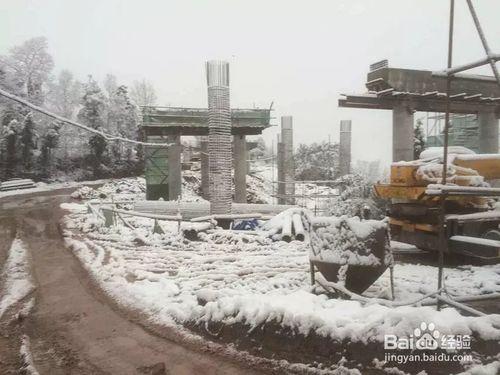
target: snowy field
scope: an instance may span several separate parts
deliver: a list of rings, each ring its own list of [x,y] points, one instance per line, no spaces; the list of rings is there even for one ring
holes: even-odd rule
[[[101,218],[87,212],[85,204],[67,203],[61,206],[68,211],[64,224],[65,241],[100,287],[124,308],[139,312],[149,321],[157,325],[169,327],[217,322],[227,325],[239,323],[251,330],[271,322],[305,336],[311,332],[338,342],[345,340],[363,343],[383,342],[384,334],[408,336],[423,322],[433,322],[442,334],[472,335],[473,340],[500,340],[500,314],[481,317],[465,317],[452,307],[438,312],[434,306],[404,306],[391,308],[378,303],[362,304],[355,301],[330,299],[317,287],[311,288],[309,270],[309,247],[306,242],[274,242],[270,239],[259,235],[248,235],[218,230],[201,236],[202,241],[189,241],[178,234],[177,222],[160,222],[165,234],[151,233],[154,223],[152,219],[126,217],[126,225],[120,220],[111,228],[105,227]],[[445,282],[448,293],[454,297],[486,294],[500,292],[500,264],[482,267],[468,266],[445,270]],[[395,297],[397,302],[412,301],[436,290],[437,267],[409,264],[395,264]],[[96,190],[84,188],[73,195],[82,198],[102,198],[126,201],[143,197],[143,192],[135,186],[141,180],[128,179],[106,185]],[[390,298],[389,271],[363,294],[371,297]],[[196,199],[195,188],[185,187],[187,200]]]
[[[463,317],[450,307],[438,313],[433,307],[401,307],[392,309],[376,304],[362,306],[359,302],[335,300],[313,293],[309,281],[308,247],[302,242],[273,242],[266,238],[239,234],[213,233],[206,236],[206,242],[188,242],[175,232],[174,226],[164,235],[152,234],[153,221],[148,219],[127,221],[138,228],[133,230],[123,225],[107,229],[91,214],[86,214],[84,206],[70,205],[71,210],[82,210],[67,217],[65,234],[67,243],[104,289],[123,304],[143,310],[150,318],[166,324],[194,321],[244,322],[252,327],[273,320],[307,335],[310,329],[339,340],[346,338],[356,341],[383,340],[384,333],[410,334],[412,329],[423,321],[431,321],[438,325],[443,333],[477,334],[484,339],[500,339],[500,315],[477,318]],[[446,270],[446,287],[452,296],[461,296],[500,292],[499,277],[500,265]],[[406,301],[435,291],[436,267],[415,265],[395,265],[396,301]],[[389,296],[389,276],[387,271],[365,294],[378,297]]]

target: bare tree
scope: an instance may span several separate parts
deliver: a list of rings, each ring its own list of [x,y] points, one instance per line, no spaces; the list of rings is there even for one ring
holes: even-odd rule
[[[156,104],[157,99],[154,87],[152,83],[144,79],[140,81],[134,81],[130,92],[130,96],[137,106],[152,106]]]

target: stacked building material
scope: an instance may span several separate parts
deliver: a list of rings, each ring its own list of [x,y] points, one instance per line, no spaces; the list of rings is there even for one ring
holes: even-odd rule
[[[7,181],[0,183],[0,191],[10,191],[15,190],[32,188],[36,187],[34,183],[31,179],[12,179]]]

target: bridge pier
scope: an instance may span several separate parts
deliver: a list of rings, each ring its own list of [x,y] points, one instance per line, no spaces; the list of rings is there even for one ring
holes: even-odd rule
[[[234,135],[233,138],[233,157],[234,179],[235,192],[234,197],[234,201],[238,203],[246,203],[246,198],[247,190],[246,186],[247,164],[247,158],[246,139],[245,135]]]
[[[200,156],[201,182],[202,197],[207,200],[209,200],[209,164],[208,145],[208,141],[205,136],[204,139],[200,142],[201,154]]]
[[[407,105],[401,104],[396,106],[392,109],[393,119],[393,140],[392,144],[393,158],[393,162],[404,161],[409,161],[414,159],[414,117],[413,112]]]
[[[293,197],[295,194],[295,170],[293,140],[293,116],[281,116],[281,132],[280,143],[278,143],[278,156],[280,161],[277,168],[281,168],[281,174],[278,169],[278,178],[281,178],[282,183],[281,187],[278,184],[278,194],[280,194],[280,188],[281,188],[281,192],[284,196],[282,199],[282,204],[295,204],[295,198]]]
[[[499,122],[496,114],[493,110],[491,111],[480,111],[478,114],[479,138],[479,153],[499,153]]]

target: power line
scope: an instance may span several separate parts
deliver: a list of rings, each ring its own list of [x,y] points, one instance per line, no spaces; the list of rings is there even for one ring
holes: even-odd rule
[[[119,136],[114,135],[110,134],[91,128],[87,126],[68,119],[53,113],[39,106],[35,105],[24,99],[18,96],[12,94],[0,88],[0,96],[2,96],[18,103],[58,121],[64,123],[74,126],[89,132],[100,136],[109,141],[118,141],[140,145],[148,146],[161,147],[167,147],[173,145],[173,143],[151,143],[133,140]]]

